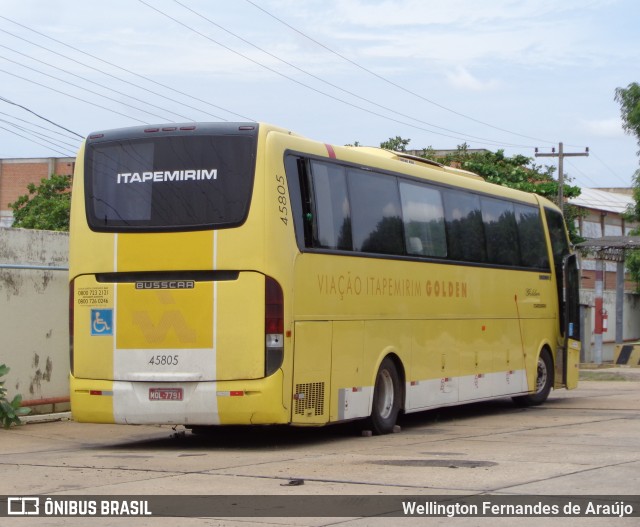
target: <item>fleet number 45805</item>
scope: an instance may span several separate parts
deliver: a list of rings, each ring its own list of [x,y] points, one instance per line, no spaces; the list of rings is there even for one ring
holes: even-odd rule
[[[277,202],[281,220],[286,226],[288,223],[288,204],[286,194],[285,184],[285,180],[284,176],[280,175],[276,175],[277,185],[277,193],[278,191]]]
[[[178,355],[153,355],[147,363],[154,366],[177,366],[179,363],[179,359]]]

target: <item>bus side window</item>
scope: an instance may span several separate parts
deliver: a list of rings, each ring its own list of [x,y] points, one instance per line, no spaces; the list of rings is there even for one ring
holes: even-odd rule
[[[304,234],[304,247],[313,247],[314,213],[313,215],[314,207],[312,201],[312,196],[309,163],[308,159],[300,158],[295,158],[300,192],[302,198],[301,203],[302,207],[301,222]]]
[[[539,208],[525,205],[516,205],[515,208],[517,225],[520,244],[520,252],[523,266],[536,268],[549,269],[549,262],[543,227]]]
[[[349,188],[353,214],[352,222],[354,250],[369,253],[400,255],[405,254],[404,247],[403,227],[397,181],[395,177],[357,169],[349,169],[348,174]]]
[[[488,197],[481,197],[482,214],[486,239],[488,261],[493,264],[515,266],[520,266],[520,258],[517,229],[513,204],[507,201]]]
[[[569,248],[564,219],[560,212],[552,209],[544,208],[547,223],[553,258],[553,264],[556,274],[556,279],[558,300],[560,311],[560,330],[564,335],[565,327],[565,305],[563,292],[564,278],[564,257],[570,253]]]
[[[444,194],[445,215],[447,234],[449,259],[471,262],[483,263],[487,261],[485,243],[484,229],[479,196],[463,191],[453,190],[446,190]]]
[[[311,212],[311,195],[308,164],[308,160],[292,154],[285,155],[285,166],[286,180],[288,185],[291,204],[291,208],[297,245],[300,250],[304,250],[304,248],[312,247],[312,231],[313,215]]]
[[[313,231],[313,247],[343,250],[352,251],[351,222],[351,215],[344,167],[335,164],[331,164],[315,161],[310,161],[313,191],[312,197]]]
[[[560,268],[562,265],[564,256],[569,255],[569,249],[564,220],[563,216],[557,211],[551,209],[545,208],[545,214],[547,221],[551,243],[554,261],[554,265]]]
[[[447,253],[443,206],[440,191],[423,184],[417,184],[402,181],[399,185],[402,206],[407,255],[438,257],[446,257]]]

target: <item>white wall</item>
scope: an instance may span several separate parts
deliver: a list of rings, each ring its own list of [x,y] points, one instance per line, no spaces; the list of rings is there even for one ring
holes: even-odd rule
[[[13,265],[63,267],[68,267],[68,233],[0,228],[0,364],[4,363],[11,369],[5,384],[11,398],[19,392],[25,400],[37,400],[53,398],[69,398],[68,377],[69,371],[68,304],[68,270],[36,270],[7,268]],[[48,405],[34,408],[34,412],[51,411],[55,407]],[[56,404],[55,411],[67,409],[68,405]]]

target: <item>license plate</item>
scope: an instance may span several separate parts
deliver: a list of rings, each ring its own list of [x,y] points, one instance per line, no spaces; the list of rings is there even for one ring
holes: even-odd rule
[[[149,388],[149,400],[156,401],[183,401],[183,388]]]

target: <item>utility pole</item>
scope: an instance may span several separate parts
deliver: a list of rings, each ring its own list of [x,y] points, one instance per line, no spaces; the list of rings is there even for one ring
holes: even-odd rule
[[[552,148],[552,153],[539,153],[537,146],[535,149],[535,157],[558,157],[558,172],[559,170],[558,179],[558,205],[564,214],[564,204],[563,187],[564,183],[563,162],[564,157],[585,156],[589,156],[589,149],[587,146],[584,153],[566,153],[563,149],[563,143],[560,141],[558,151],[556,154],[555,148]]]

